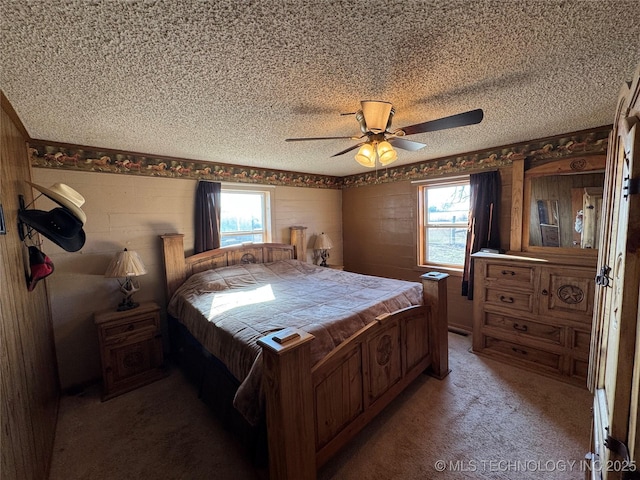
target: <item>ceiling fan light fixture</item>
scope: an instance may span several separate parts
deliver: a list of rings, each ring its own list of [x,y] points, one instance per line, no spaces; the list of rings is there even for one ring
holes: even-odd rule
[[[377,149],[378,158],[380,163],[384,166],[392,163],[397,160],[397,152],[393,148],[390,143],[386,141],[383,141],[378,144]]]
[[[361,146],[358,152],[355,156],[355,160],[360,164],[365,167],[372,168],[375,166],[376,158],[376,152],[374,147],[370,143],[366,143]]]

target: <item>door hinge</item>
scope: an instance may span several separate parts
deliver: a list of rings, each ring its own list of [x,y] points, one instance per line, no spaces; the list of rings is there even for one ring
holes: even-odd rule
[[[623,187],[623,191],[624,191],[623,195],[624,199],[627,199],[629,195],[634,195],[640,193],[640,177],[635,178],[631,178],[628,176],[624,178]]]

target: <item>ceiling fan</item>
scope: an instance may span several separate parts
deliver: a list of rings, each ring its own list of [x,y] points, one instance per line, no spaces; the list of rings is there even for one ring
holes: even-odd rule
[[[416,151],[426,146],[422,143],[402,138],[406,136],[476,124],[481,122],[484,114],[482,109],[477,109],[462,113],[400,128],[392,131],[390,129],[395,110],[390,102],[366,100],[361,102],[361,109],[354,113],[347,113],[341,115],[355,115],[363,135],[356,136],[286,138],[286,142],[300,141],[342,139],[365,140],[353,146],[332,155],[333,157],[341,155],[360,147],[355,159],[365,167],[374,167],[377,159],[384,167],[397,159],[397,154],[392,146],[411,151]]]

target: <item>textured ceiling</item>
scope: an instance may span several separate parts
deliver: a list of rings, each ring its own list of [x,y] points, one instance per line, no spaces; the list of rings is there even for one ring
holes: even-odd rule
[[[331,159],[332,155],[354,144],[353,139],[284,143],[286,137],[358,135],[360,130],[354,117],[339,114],[357,110],[361,99],[392,101],[396,110],[393,127],[405,126],[482,107],[486,116],[481,124],[406,137],[428,145],[417,152],[398,150],[399,165],[611,124],[620,86],[631,77],[640,59],[640,9],[636,0],[586,1],[521,0],[517,1],[313,0],[288,1],[0,0],[1,87],[32,137],[38,139],[224,163],[342,176],[364,171],[350,153]]]

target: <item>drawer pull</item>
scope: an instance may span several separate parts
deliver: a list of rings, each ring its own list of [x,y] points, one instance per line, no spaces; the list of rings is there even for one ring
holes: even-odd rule
[[[501,295],[499,299],[503,302],[506,303],[514,303],[514,301],[513,297],[506,297],[502,295]]]
[[[545,289],[543,289],[541,293],[541,294],[546,296],[547,294],[548,296],[548,291]]]
[[[528,352],[522,349],[516,348],[517,347],[512,347],[512,350],[516,353],[524,355],[527,355]]]
[[[135,328],[134,324],[130,324],[127,328],[126,330],[129,331],[131,331],[135,329]]]
[[[515,271],[506,270],[502,270],[502,275],[509,275],[514,276],[516,274]]]
[[[528,330],[528,326],[526,325],[521,325],[517,323],[516,322],[513,326],[514,329],[523,332],[527,332]]]

